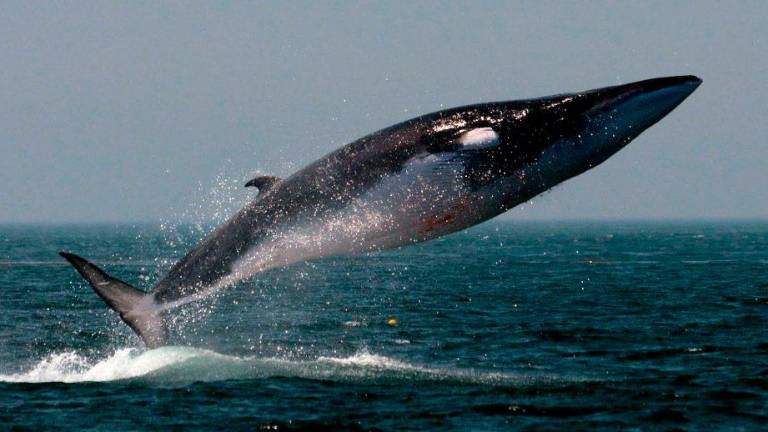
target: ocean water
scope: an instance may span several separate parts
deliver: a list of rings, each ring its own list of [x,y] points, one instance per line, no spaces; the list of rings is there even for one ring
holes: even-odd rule
[[[172,428],[204,429],[459,430],[687,429],[766,430],[768,411],[768,222],[621,223],[617,222],[563,223],[496,221],[435,241],[397,250],[304,263],[267,272],[209,299],[177,310],[172,327],[172,346],[149,351],[56,253],[66,249],[89,258],[117,277],[146,290],[202,233],[192,226],[171,229],[148,225],[0,226],[0,428],[126,430]]]

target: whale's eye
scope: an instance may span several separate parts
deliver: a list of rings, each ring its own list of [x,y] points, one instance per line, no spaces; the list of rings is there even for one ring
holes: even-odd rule
[[[482,127],[469,130],[460,134],[457,141],[466,149],[477,149],[497,146],[499,143],[499,135],[490,127]]]

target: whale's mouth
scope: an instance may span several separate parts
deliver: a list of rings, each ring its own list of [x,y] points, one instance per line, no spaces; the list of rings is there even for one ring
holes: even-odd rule
[[[684,101],[703,81],[695,76],[680,76],[659,78],[595,90],[581,94],[580,108],[584,110],[582,116],[584,123],[583,133],[579,134],[573,141],[581,148],[580,152],[586,155],[586,169],[596,166],[621,149],[645,130],[663,118]]]
[[[588,99],[592,99],[592,106],[586,113],[587,117],[602,116],[609,116],[608,126],[612,127],[614,131],[633,129],[641,131],[649,127],[665,116],[686,99],[703,81],[696,76],[680,76],[653,79],[629,84],[596,90],[585,95]]]
[[[503,136],[505,142],[513,144],[499,150],[506,153],[500,158],[487,158],[493,163],[498,160],[504,161],[502,180],[497,186],[503,197],[502,208],[509,209],[564,181],[599,165],[624,147],[641,133],[668,114],[687,98],[703,82],[695,76],[679,76],[653,79],[622,85],[569,94],[547,97],[524,104],[527,115],[517,118],[514,114],[521,105],[509,102],[506,110],[509,114]]]

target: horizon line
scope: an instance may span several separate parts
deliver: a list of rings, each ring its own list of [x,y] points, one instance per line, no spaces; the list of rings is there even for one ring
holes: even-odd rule
[[[768,216],[756,216],[754,217],[652,217],[648,218],[642,217],[594,217],[580,218],[576,217],[556,218],[516,218],[512,217],[496,218],[486,221],[482,224],[489,223],[761,223],[768,223]],[[56,226],[119,225],[158,225],[170,222],[161,220],[75,220],[53,221],[39,220],[17,221],[0,221],[0,226],[22,225],[31,226]],[[188,220],[174,222],[174,225],[190,225],[201,224],[201,222]],[[215,220],[202,222],[203,225],[220,225]]]

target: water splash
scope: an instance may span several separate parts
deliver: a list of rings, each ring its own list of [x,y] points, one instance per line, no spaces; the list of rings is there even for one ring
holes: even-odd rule
[[[9,375],[0,375],[0,381],[7,382],[25,382],[30,383],[53,382],[99,382],[126,379],[142,376],[164,367],[182,362],[198,354],[193,350],[175,349],[161,349],[140,353],[134,348],[124,348],[118,350],[108,357],[95,361],[74,351],[52,354],[41,360],[27,371]]]
[[[212,182],[204,184],[200,182],[188,205],[184,208],[175,210],[171,216],[161,220],[160,229],[163,234],[165,243],[174,251],[174,255],[180,255],[184,253],[194,244],[199,241],[214,228],[220,225],[254,198],[254,192],[243,187],[244,181],[252,176],[253,172],[233,168],[233,162],[229,159],[219,170]],[[173,264],[177,258],[159,258],[157,263],[159,268],[166,268]]]

